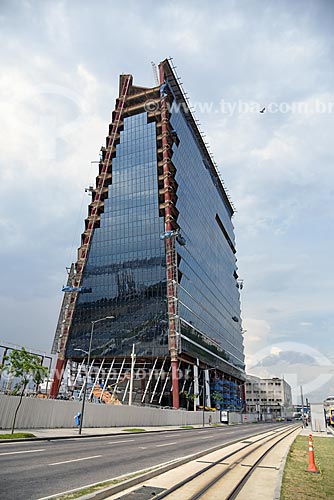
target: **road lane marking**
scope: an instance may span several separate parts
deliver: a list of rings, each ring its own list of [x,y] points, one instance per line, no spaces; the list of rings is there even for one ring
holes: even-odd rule
[[[147,447],[139,447],[139,449],[143,449],[141,450],[147,449]]]
[[[15,442],[17,441],[11,442],[11,440],[6,439],[8,440],[1,440],[0,443],[0,447],[10,445],[16,446],[14,445],[31,445],[32,443],[35,444],[35,442],[31,441],[30,442],[27,438],[25,441]],[[7,441],[9,442],[6,442]]]
[[[122,443],[126,443],[134,441],[134,439],[129,439],[131,440],[125,439],[127,440],[122,440],[109,442],[106,444],[115,444]]]
[[[39,449],[35,450],[28,450],[22,451],[8,452],[0,453],[0,456],[9,455],[19,454],[28,453],[33,453],[45,451],[45,449]]]
[[[64,461],[53,463],[47,464],[50,466],[52,466],[62,464],[68,463],[81,461],[90,459],[99,458],[103,455],[97,455],[95,456],[86,457],[82,458],[76,459],[65,461]]]
[[[156,447],[161,447],[173,445],[178,443],[176,442],[171,442],[173,443],[168,443],[164,444],[156,445]]]
[[[197,433],[201,433],[199,434],[210,432],[206,430],[202,430]]]
[[[111,439],[113,435],[114,434],[110,433],[106,435],[97,435],[89,436],[84,434],[83,436],[82,434],[82,438],[84,441],[93,440],[100,440],[109,438]],[[70,439],[78,440],[76,439],[81,439],[79,435],[78,437],[72,436],[74,437]]]

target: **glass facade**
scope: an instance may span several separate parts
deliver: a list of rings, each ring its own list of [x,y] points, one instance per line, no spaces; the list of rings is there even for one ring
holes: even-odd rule
[[[93,292],[79,294],[73,317],[66,353],[67,358],[85,356],[75,349],[88,350],[91,327],[91,322],[111,315],[116,319],[95,323],[92,350],[92,357],[129,356],[134,342],[137,356],[168,356],[168,321],[166,291],[166,261],[164,241],[159,238],[164,231],[164,218],[159,216],[159,207],[156,124],[148,121],[147,112],[124,118],[124,125],[112,164],[112,183],[108,188],[108,196],[105,200],[99,228],[95,228],[82,280],[81,286]],[[175,168],[175,180],[177,184],[177,221],[186,245],[177,244],[179,275],[178,297],[181,326],[180,350],[236,377],[244,370],[243,339],[241,329],[240,300],[237,282],[234,234],[230,208],[219,188],[217,180],[181,108],[171,109],[170,124],[177,139],[173,145],[172,161]]]
[[[176,206],[179,212],[178,221],[182,235],[186,241],[186,246],[177,245],[177,250],[180,257],[179,270],[180,281],[179,286],[179,313],[181,321],[181,342],[182,350],[190,353],[194,356],[206,361],[212,366],[218,366],[217,359],[210,351],[240,369],[244,369],[243,339],[241,329],[239,289],[236,280],[236,260],[234,252],[234,233],[230,213],[222,194],[218,189],[216,180],[181,109],[177,109],[171,115],[170,122],[179,139],[173,146],[172,161],[176,169],[175,179],[178,185]]]
[[[104,211],[101,215],[100,227],[95,229],[81,285],[92,289],[92,293],[79,294],[68,341],[66,357],[80,357],[84,354],[73,350],[77,348],[88,350],[91,325],[91,321],[114,315],[115,320],[107,320],[95,324],[92,348],[92,356],[107,356],[127,355],[131,353],[132,344],[136,343],[136,354],[140,356],[160,356],[168,354],[168,332],[166,290],[166,267],[164,242],[160,240],[160,234],[164,232],[164,217],[159,217],[158,194],[156,128],[155,122],[148,123],[147,112],[124,118],[124,128],[121,132],[120,142],[116,148],[116,156],[112,161],[112,183],[108,189],[108,197],[104,203]]]

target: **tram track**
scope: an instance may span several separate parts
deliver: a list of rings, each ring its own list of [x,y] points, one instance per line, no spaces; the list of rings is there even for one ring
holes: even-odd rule
[[[269,454],[283,441],[291,436],[291,434],[296,433],[299,428],[289,426],[277,431],[271,431],[256,439],[241,441],[242,446],[236,450],[226,453],[218,459],[210,463],[202,469],[154,496],[155,500],[160,500],[164,499],[173,500],[178,500],[181,498],[185,500],[209,500],[218,498],[221,500],[233,500],[242,498],[242,491],[246,484],[250,482],[254,472],[260,468],[262,463]],[[262,467],[266,470],[266,465]]]

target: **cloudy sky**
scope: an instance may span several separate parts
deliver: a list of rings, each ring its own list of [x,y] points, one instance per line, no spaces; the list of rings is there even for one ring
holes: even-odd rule
[[[84,190],[95,178],[99,150],[104,140],[117,93],[119,73],[132,73],[136,84],[154,86],[154,78],[150,62],[172,57],[193,105],[237,210],[234,220],[237,242],[239,274],[244,280],[242,303],[246,359],[249,373],[263,376],[284,375],[297,389],[301,384],[312,401],[320,401],[334,391],[333,291],[334,221],[333,118],[334,114],[333,77],[333,39],[334,3],[330,0],[181,1],[43,0],[0,0],[0,45],[1,59],[0,92],[1,130],[0,137],[1,319],[0,340],[50,352],[62,295],[60,291],[66,277],[65,269],[75,258],[89,199]]]

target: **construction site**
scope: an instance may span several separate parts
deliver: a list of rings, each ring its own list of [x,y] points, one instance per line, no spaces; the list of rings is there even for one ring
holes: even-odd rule
[[[154,68],[157,84],[151,89],[134,85],[132,75],[120,75],[119,92],[105,144],[101,148],[95,185],[89,187],[90,201],[76,261],[69,268],[52,349],[57,358],[50,393],[51,398],[58,398],[62,380],[66,380],[66,390],[71,397],[87,399],[96,403],[149,405],[192,410],[210,408],[240,410],[244,405],[244,389],[245,373],[242,324],[240,312],[240,292],[242,284],[237,271],[234,232],[232,221],[234,209],[217,167],[209,151],[172,62],[166,59]]]

